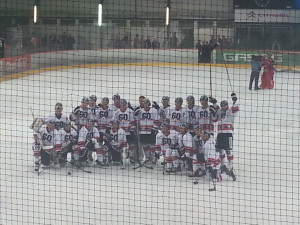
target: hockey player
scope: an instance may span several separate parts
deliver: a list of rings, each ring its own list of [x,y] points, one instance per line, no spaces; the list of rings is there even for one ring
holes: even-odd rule
[[[89,98],[89,105],[90,115],[90,119],[94,120],[96,122],[96,112],[99,107],[96,103],[97,101],[97,97],[95,95],[91,95]],[[96,123],[94,124],[96,125]]]
[[[48,120],[46,124],[45,124],[34,133],[34,138],[35,142],[33,146],[34,155],[35,161],[35,171],[39,171],[39,168],[42,163],[43,168],[47,168],[51,165],[50,164],[51,161],[56,162],[56,160],[57,156],[61,149],[61,143],[59,133],[55,128],[55,122],[50,120]]]
[[[141,146],[140,147],[140,151],[138,154],[140,157],[145,154],[145,163],[152,161],[152,163],[156,163],[156,160],[154,152],[154,148],[156,135],[159,127],[159,119],[158,112],[155,108],[151,108],[151,103],[149,99],[145,98],[144,102],[143,103],[143,108],[137,109],[136,112],[136,117],[138,125],[138,131],[139,133]]]
[[[215,121],[219,122],[218,123],[218,128],[217,143],[216,147],[220,154],[221,162],[221,169],[225,172],[235,180],[236,180],[236,178],[233,171],[233,164],[232,162],[234,157],[233,156],[232,152],[233,146],[232,148],[233,141],[234,121],[235,119],[238,114],[239,108],[240,107],[234,103],[237,101],[237,97],[234,93],[232,94],[233,106],[229,108],[228,103],[226,100],[221,101],[220,105],[220,109],[217,112]],[[225,153],[227,156],[227,160],[228,162],[226,167],[225,163]]]
[[[193,136],[189,133],[188,132],[188,126],[184,123],[179,126],[179,153],[182,158],[185,159],[186,162],[188,167],[188,170],[191,174],[193,170],[193,168],[192,161],[194,153],[193,150]]]
[[[180,162],[180,156],[178,150],[178,132],[174,131],[175,130],[170,130],[170,125],[164,122],[161,126],[161,130],[162,132],[157,134],[156,136],[156,140],[155,149],[157,157],[162,154],[164,157],[166,168],[166,172],[170,173],[171,172],[177,172],[181,171]]]
[[[185,111],[182,107],[183,100],[181,97],[177,97],[175,100],[175,108],[170,108],[170,115],[169,122],[172,130],[179,131],[179,126],[184,123],[185,123],[186,119]]]
[[[139,160],[135,154],[136,147],[135,144],[136,123],[136,122],[133,110],[127,107],[127,102],[125,99],[121,99],[120,102],[120,109],[119,109],[114,112],[113,119],[119,121],[120,127],[125,131],[126,137],[129,147],[129,152],[131,160],[135,160],[133,159]]]
[[[101,104],[97,105],[99,106],[97,110],[96,111],[96,121],[98,129],[100,133],[100,141],[102,140],[106,131],[110,126],[113,116],[113,111],[109,106],[109,100],[107,97],[103,97],[105,98],[102,98]]]
[[[214,122],[213,120],[215,116],[215,108],[216,106],[212,108],[213,107],[209,107],[208,102],[209,98],[205,95],[204,95],[200,97],[200,102],[201,106],[199,108],[198,117],[197,115],[198,121],[198,123],[203,131],[206,131],[212,133],[214,132]]]
[[[96,164],[100,166],[104,166],[105,164],[106,157],[107,153],[106,149],[101,145],[99,143],[99,139],[100,137],[99,132],[95,126],[94,128],[94,121],[92,120],[87,120],[87,121],[86,125],[81,128],[79,132],[78,141],[78,145],[74,148],[74,152],[75,166],[80,167],[82,166],[82,162],[86,162],[88,158],[91,159],[91,154],[92,156],[93,151],[96,151],[97,157]]]
[[[124,167],[130,163],[129,158],[129,154],[127,144],[126,134],[124,130],[123,129],[119,127],[119,121],[115,120],[114,119],[111,123],[111,128],[106,134],[105,139],[104,137],[105,143],[105,144],[108,148],[111,157],[110,160],[113,163],[118,163],[122,161],[122,169],[126,169]]]
[[[194,136],[195,135],[194,131],[194,127],[197,125],[198,121],[197,117],[199,113],[199,106],[196,106],[195,104],[195,100],[194,96],[188,96],[186,100],[187,101],[187,105],[185,109],[185,112],[186,122],[189,128],[189,132]]]
[[[120,105],[121,107],[120,102],[121,99],[119,94],[115,94],[115,96],[114,94],[112,98],[113,102],[113,106],[112,104],[110,108],[114,111],[118,111],[116,110],[120,109]]]
[[[220,171],[220,158],[215,146],[216,145],[215,141],[211,136],[209,132],[203,132],[202,136],[203,144],[203,150],[206,164],[206,168],[209,173],[210,177],[213,179],[213,183],[214,187],[208,190],[212,191],[216,191],[215,182],[217,181],[219,182],[227,178],[227,174],[221,174]]]
[[[200,125],[199,125],[195,127],[195,135],[193,138],[193,156],[192,160],[193,168],[193,173],[188,176],[190,177],[201,177],[205,175],[206,175],[205,162],[204,154],[203,149],[202,130]]]
[[[47,123],[48,121],[52,121],[55,123],[55,127],[58,131],[59,130],[64,127],[64,125],[68,120],[68,116],[66,115],[62,112],[63,108],[63,107],[62,103],[58,102],[55,105],[54,110],[55,108],[55,112],[46,117],[44,121]]]
[[[158,112],[160,117],[160,121],[163,123],[169,123],[170,121],[171,115],[170,111],[171,109],[170,102],[170,98],[167,96],[163,96],[162,99],[162,105],[161,107],[155,102],[154,101],[152,107],[159,111]]]
[[[59,162],[61,167],[64,167],[67,161],[67,154],[70,153],[72,154],[72,158],[74,157],[73,154],[73,148],[77,143],[78,138],[78,134],[74,128],[72,128],[71,123],[70,121],[67,121],[62,129],[59,130],[59,132],[61,143],[62,148],[59,156]]]
[[[80,129],[86,125],[87,120],[91,118],[91,113],[88,107],[89,102],[89,98],[85,97],[84,96],[81,102],[81,105],[76,107],[73,112],[70,116],[70,120],[75,122],[76,127],[77,125],[77,130],[79,131]]]
[[[263,73],[261,79],[261,86],[259,86],[263,89],[273,89],[274,87],[274,59],[273,61],[272,56],[269,52],[264,60],[263,58]]]

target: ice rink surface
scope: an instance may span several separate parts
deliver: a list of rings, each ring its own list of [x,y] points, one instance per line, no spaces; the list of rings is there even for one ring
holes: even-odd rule
[[[275,90],[248,91],[248,83],[251,72],[247,69],[228,69],[233,89],[229,84],[225,68],[212,67],[213,95],[220,101],[225,99],[231,101],[230,96],[232,89],[236,92],[241,110],[235,124],[234,145],[234,165],[237,176],[237,182],[229,179],[217,184],[217,192],[209,192],[210,183],[207,177],[200,180],[196,186],[185,175],[163,175],[160,166],[151,171],[144,168],[135,171],[131,169],[122,171],[117,167],[110,167],[106,169],[88,167],[94,173],[88,174],[73,169],[71,176],[66,174],[69,169],[52,168],[38,175],[33,171],[32,140],[32,130],[28,129],[32,121],[31,106],[36,117],[44,117],[52,112],[56,102],[63,102],[65,112],[70,113],[72,108],[80,104],[81,97],[95,94],[100,98],[118,93],[132,103],[137,103],[138,95],[144,95],[151,100],[159,101],[163,95],[171,96],[171,104],[179,95],[185,99],[188,95],[194,95],[197,101],[202,94],[210,95],[209,67],[118,66],[112,67],[85,68],[46,72],[1,83],[0,109],[1,113],[0,146],[1,224],[5,225],[14,224],[72,225],[95,224],[148,224],[180,225],[185,224],[300,224],[299,160],[300,132],[299,120],[300,116],[300,73],[275,73]]]

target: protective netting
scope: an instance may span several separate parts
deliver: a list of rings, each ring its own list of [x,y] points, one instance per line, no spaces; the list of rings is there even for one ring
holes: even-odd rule
[[[299,1],[213,0],[186,1],[182,0],[110,0],[26,1],[16,0],[4,1],[0,2],[1,23],[0,54],[1,119],[0,144],[0,203],[1,211],[0,224],[212,224],[299,224],[299,119],[300,75],[298,71],[300,62],[298,40],[300,16]]]

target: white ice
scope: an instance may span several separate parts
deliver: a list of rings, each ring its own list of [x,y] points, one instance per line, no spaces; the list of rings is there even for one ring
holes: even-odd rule
[[[148,170],[143,168],[138,171],[128,170],[122,171],[117,167],[105,169],[89,168],[94,173],[88,174],[73,169],[71,176],[67,175],[67,169],[52,168],[39,176],[33,171],[32,142],[32,131],[28,128],[32,121],[31,106],[35,117],[42,117],[53,111],[53,107],[58,101],[63,103],[65,112],[70,113],[72,108],[79,104],[82,97],[95,94],[99,97],[110,97],[117,93],[131,102],[135,103],[139,95],[144,95],[153,100],[160,101],[162,96],[169,95],[173,103],[175,97],[193,95],[198,99],[203,94],[210,95],[209,67],[178,67],[119,66],[111,67],[86,68],[47,72],[0,83],[1,90],[0,109],[1,126],[0,133],[1,224],[44,224],[62,224],[66,225],[85,224],[174,224],[300,224],[299,205],[299,144],[300,73],[275,73],[275,90],[248,91],[248,83],[250,71],[246,69],[228,69],[232,88],[228,80],[225,68],[212,68],[213,94],[219,101],[225,99],[230,100],[231,91],[236,91],[241,111],[235,125],[234,144],[234,165],[238,181],[226,180],[217,184],[217,192],[207,191],[211,184],[208,179],[201,179],[197,186],[184,176],[163,175],[161,169]]]

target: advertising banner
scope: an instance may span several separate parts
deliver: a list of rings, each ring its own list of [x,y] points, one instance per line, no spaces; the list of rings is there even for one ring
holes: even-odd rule
[[[18,56],[14,57],[6,58],[1,59],[1,76],[18,73],[32,69],[31,68],[31,55],[21,55],[23,56]]]

